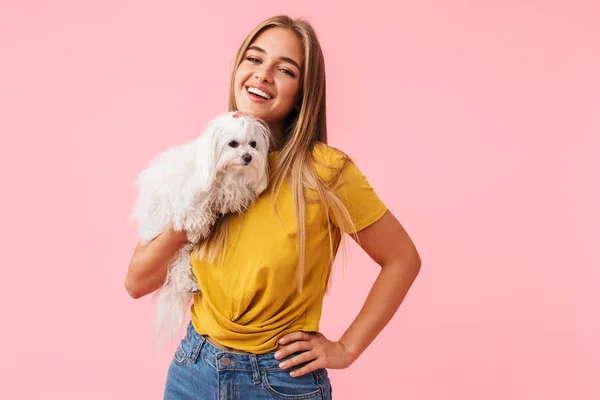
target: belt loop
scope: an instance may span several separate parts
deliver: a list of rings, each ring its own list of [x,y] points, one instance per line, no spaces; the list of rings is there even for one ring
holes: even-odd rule
[[[260,384],[261,382],[261,378],[260,371],[258,365],[257,358],[255,354],[250,354],[249,356],[252,367],[253,375],[253,383],[256,384]]]
[[[202,335],[195,335],[199,337],[199,341],[197,345],[193,348],[190,358],[193,363],[195,363],[199,355],[200,354],[204,344],[205,344],[206,340]]]

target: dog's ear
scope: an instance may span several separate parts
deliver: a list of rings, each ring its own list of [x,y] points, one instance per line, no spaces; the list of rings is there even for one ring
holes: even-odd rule
[[[263,155],[263,164],[262,169],[260,173],[259,179],[256,186],[256,193],[260,194],[268,187],[269,181],[269,162],[268,157],[269,149],[271,138],[271,134],[269,129],[267,125],[261,120],[256,119],[253,125],[253,128],[255,137],[259,138],[261,144],[259,148]]]
[[[208,127],[196,141],[196,169],[198,180],[198,190],[207,192],[213,184],[216,177],[216,170],[218,161],[219,149],[218,143],[221,129],[218,125],[214,124]]]
[[[264,166],[266,167],[261,171],[261,175],[257,184],[256,192],[257,194],[261,194],[268,186],[269,182],[269,177],[268,166]]]

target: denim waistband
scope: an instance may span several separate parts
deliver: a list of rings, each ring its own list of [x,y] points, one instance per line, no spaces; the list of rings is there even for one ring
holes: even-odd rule
[[[267,370],[280,369],[279,365],[284,359],[288,359],[293,357],[298,354],[292,354],[280,360],[275,359],[275,351],[262,354],[257,354],[224,350],[215,346],[204,337],[198,334],[190,322],[187,329],[187,337],[183,340],[189,340],[191,347],[191,351],[190,358],[195,359],[199,356],[201,357],[219,371],[227,370],[250,371],[257,373],[263,370]]]

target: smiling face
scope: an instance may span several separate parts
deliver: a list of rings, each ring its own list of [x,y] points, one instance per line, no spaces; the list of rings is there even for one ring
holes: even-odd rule
[[[282,126],[285,119],[294,107],[300,89],[303,57],[303,50],[302,43],[292,31],[283,28],[276,27],[265,30],[257,36],[248,48],[241,61],[235,74],[234,83],[234,92],[237,109],[243,113],[262,119],[268,124],[274,137],[281,137]]]

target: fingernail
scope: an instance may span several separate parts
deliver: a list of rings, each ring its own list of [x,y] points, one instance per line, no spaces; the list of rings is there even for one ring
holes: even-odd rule
[[[279,343],[283,344],[285,341],[284,337],[283,339],[282,337],[279,341]]]
[[[291,373],[290,371],[290,376],[294,377],[298,374],[294,371],[292,371]]]
[[[280,357],[281,357],[281,352],[276,352],[274,356],[275,356],[276,359]]]
[[[285,369],[287,365],[284,361],[283,363],[280,363],[279,366],[281,369]]]

